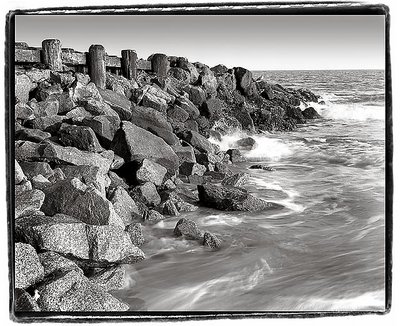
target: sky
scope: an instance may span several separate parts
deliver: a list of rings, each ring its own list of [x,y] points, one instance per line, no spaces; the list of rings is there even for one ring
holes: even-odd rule
[[[148,16],[132,15],[126,16],[108,15],[104,16],[86,15],[19,15],[15,21],[15,41],[25,42],[32,46],[41,46],[42,39],[51,38],[60,39],[63,47],[72,48],[78,51],[86,52],[91,44],[102,44],[110,55],[119,55],[122,49],[134,49],[140,58],[146,58],[154,52],[187,57],[191,62],[199,61],[211,67],[221,63],[229,67],[241,66],[251,70],[362,69],[385,69],[385,35],[384,16],[338,16],[334,15],[320,16],[270,16],[266,15],[250,16],[220,16],[176,15]]]

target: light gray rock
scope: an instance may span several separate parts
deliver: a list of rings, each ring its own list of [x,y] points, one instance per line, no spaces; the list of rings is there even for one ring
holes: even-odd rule
[[[71,260],[70,260],[55,252],[51,251],[47,251],[39,254],[39,258],[41,263],[44,268],[44,275],[47,276],[54,273],[61,272],[66,272],[71,270],[75,270],[83,274],[83,271],[79,268],[77,264]]]
[[[20,184],[22,181],[26,179],[26,177],[21,167],[17,161],[16,159],[15,162],[15,184]]]
[[[174,234],[177,236],[183,236],[188,239],[193,240],[199,240],[203,238],[203,236],[202,232],[198,229],[197,224],[193,221],[185,218],[181,218],[177,223],[174,230]]]
[[[144,244],[145,240],[143,233],[142,225],[139,223],[132,223],[126,227],[126,232],[128,233],[133,244],[138,247],[142,246]]]
[[[144,159],[136,173],[136,177],[138,181],[143,183],[147,182],[151,182],[157,186],[160,186],[163,182],[166,172],[167,174],[167,169],[161,165],[153,162],[151,160],[145,159]]]
[[[125,277],[125,269],[123,265],[114,267],[103,269],[95,273],[89,277],[89,280],[104,291],[109,292],[109,291],[118,290],[124,287],[126,282]]]
[[[32,285],[36,284],[43,279],[44,275],[44,269],[40,262],[39,258],[35,250],[31,245],[23,243],[15,243],[14,249],[15,275],[15,288],[25,289]]]
[[[123,221],[125,226],[131,224],[134,218],[141,215],[139,210],[135,202],[129,195],[127,191],[123,187],[119,186],[115,188],[115,189],[109,197],[110,201],[113,205],[115,211],[118,215]]]
[[[33,188],[41,190],[45,189],[47,187],[52,185],[52,183],[46,178],[42,175],[40,174],[34,177],[33,177],[31,181]]]
[[[232,175],[226,178],[222,181],[222,185],[226,186],[241,187],[245,185],[248,181],[250,176],[249,175],[248,173],[241,173],[243,172]]]
[[[45,199],[45,194],[40,190],[36,189],[32,190],[16,192],[15,197],[15,219],[19,218],[22,216],[33,213],[36,211],[40,210]]]

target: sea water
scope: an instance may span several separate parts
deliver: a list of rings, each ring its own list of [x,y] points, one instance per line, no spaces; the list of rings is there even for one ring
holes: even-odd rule
[[[282,209],[254,213],[244,212],[223,212],[206,208],[162,221],[154,226],[145,226],[147,241],[142,248],[148,259],[127,268],[128,280],[125,288],[113,294],[130,305],[132,310],[163,311],[291,311],[384,310],[385,287],[385,142],[384,71],[276,71],[254,72],[255,76],[286,87],[307,88],[320,95],[325,104],[310,103],[324,118],[310,121],[293,132],[273,132],[254,136],[257,147],[243,153],[249,161],[235,166],[233,170],[249,172],[251,177],[245,188],[260,198],[284,205]],[[223,240],[223,247],[218,251],[213,251],[193,241],[176,238],[173,234],[174,225],[182,217],[193,219],[201,229],[214,233]],[[247,135],[242,132],[224,136],[222,141],[211,140],[225,150],[231,148],[235,141]],[[256,162],[270,165],[275,171],[253,170],[247,168]]]

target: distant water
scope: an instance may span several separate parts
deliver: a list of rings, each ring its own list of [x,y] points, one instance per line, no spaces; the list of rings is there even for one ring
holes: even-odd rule
[[[322,96],[325,105],[310,104],[323,116],[322,120],[312,121],[289,133],[270,133],[255,136],[258,147],[245,153],[249,162],[240,164],[235,170],[250,172],[251,178],[247,188],[258,197],[285,205],[284,209],[259,213],[225,212],[202,208],[196,212],[165,220],[152,227],[145,227],[148,242],[142,248],[149,258],[128,268],[130,278],[126,288],[114,294],[132,306],[131,310],[195,311],[297,311],[384,310],[384,252],[384,193],[385,185],[384,162],[385,125],[384,116],[384,71],[267,71],[256,72],[255,76],[263,75],[266,80],[288,87],[305,87]],[[224,247],[219,251],[214,252],[201,246],[195,242],[174,238],[173,229],[178,219],[184,216],[195,220],[199,227],[217,234],[224,242]],[[212,140],[224,149],[230,148],[232,143],[244,135],[238,133],[225,136],[221,142]],[[274,172],[247,169],[253,162],[262,162],[276,168]]]

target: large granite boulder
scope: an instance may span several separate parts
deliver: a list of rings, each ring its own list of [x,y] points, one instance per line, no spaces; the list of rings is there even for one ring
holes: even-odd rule
[[[87,117],[81,120],[80,124],[86,126],[90,127],[94,132],[98,138],[98,139],[103,146],[107,148],[109,147],[120,125],[120,121],[119,117],[103,115],[92,117]]]
[[[145,239],[143,233],[143,229],[141,223],[131,223],[131,224],[127,226],[125,230],[129,234],[131,241],[135,246],[139,247],[143,245],[145,241]]]
[[[127,191],[123,187],[119,186],[112,191],[109,197],[110,202],[112,203],[115,211],[122,220],[125,226],[131,224],[134,218],[135,217],[140,216],[140,212],[135,202],[129,195]]]
[[[222,181],[222,185],[226,186],[241,187],[245,185],[249,179],[249,175],[250,174],[241,172],[236,174],[235,174],[226,178]]]
[[[196,159],[194,151],[192,146],[184,146],[178,145],[176,146],[171,146],[174,151],[177,155],[179,159],[179,163],[181,164],[184,162],[188,162],[195,163],[196,161]]]
[[[109,105],[119,116],[121,120],[129,120],[131,117],[132,112],[131,111],[131,103],[125,96],[108,89],[100,89],[99,92],[102,97],[103,101]]]
[[[172,132],[173,130],[171,125],[168,121],[166,116],[160,112],[152,108],[148,107],[138,106],[134,106],[136,107],[132,107],[132,113],[131,122],[137,126],[147,130],[150,127],[155,127],[166,130]]]
[[[206,100],[206,93],[203,88],[199,86],[194,86],[190,85],[184,89],[186,90],[189,95],[189,98],[192,103],[198,107],[200,107]]]
[[[42,206],[45,199],[45,195],[42,191],[37,189],[22,191],[17,191],[15,194],[15,219],[25,215],[33,213],[40,210]]]
[[[199,110],[188,98],[181,96],[179,97],[177,97],[175,103],[177,105],[188,113],[190,119],[196,119],[200,114]]]
[[[190,130],[184,130],[178,134],[178,136],[199,151],[205,153],[214,153],[215,151],[213,144],[200,134],[194,131]]]
[[[136,178],[139,182],[143,183],[147,182],[151,182],[157,186],[160,186],[163,182],[165,176],[167,172],[167,169],[161,165],[153,162],[151,160],[145,159],[141,162],[141,164],[139,168],[136,172]]]
[[[58,134],[59,132],[60,141],[66,146],[70,146],[75,147],[81,150],[92,152],[101,152],[103,149],[100,144],[93,130],[89,127],[85,126],[81,126],[71,125],[63,123],[60,128]]]
[[[125,270],[124,266],[115,266],[117,267],[106,268],[95,272],[94,274],[90,275],[89,280],[94,284],[99,287],[104,291],[109,292],[109,291],[118,290],[124,287],[126,282],[125,277]]]
[[[224,186],[220,186],[213,184],[206,184],[202,185],[198,185],[199,200],[205,206],[221,210],[232,211],[258,211],[280,207],[279,205],[273,203],[267,202],[252,195],[245,189]]]
[[[14,250],[15,276],[15,288],[25,289],[32,285],[36,284],[43,279],[44,275],[44,269],[40,262],[39,258],[34,248],[30,244],[22,243],[15,243]]]
[[[316,110],[312,107],[308,107],[302,111],[302,114],[305,119],[318,119],[322,118]]]
[[[72,216],[88,224],[101,225],[112,224],[124,227],[124,223],[115,211],[112,203],[108,200],[96,189],[94,187],[85,185],[77,178],[69,179],[60,181],[53,185],[44,189],[46,196],[41,209],[46,215],[52,215],[60,213]]]
[[[39,254],[39,259],[41,263],[44,268],[44,275],[47,276],[54,274],[58,272],[66,272],[71,270],[75,270],[83,274],[82,268],[81,270],[76,263],[53,251],[47,251]]]
[[[121,127],[117,132],[111,145],[111,149],[117,154],[125,159],[126,162],[136,161],[145,158],[147,158],[165,167],[173,175],[179,166],[179,159],[170,146],[165,141],[151,133],[129,122],[123,121]]]
[[[177,223],[174,230],[174,234],[177,236],[183,236],[188,239],[193,240],[198,240],[202,239],[203,235],[203,233],[198,229],[197,224],[193,221],[185,218],[181,218]]]
[[[29,98],[29,93],[36,87],[36,83],[33,83],[29,77],[25,74],[16,73],[15,76],[15,98],[17,102],[25,103],[28,102]]]
[[[38,143],[42,141],[51,137],[52,135],[48,132],[43,131],[39,129],[23,128],[21,128],[21,129],[15,132],[15,139],[20,140],[25,140]]]
[[[213,234],[209,232],[205,232],[204,234],[203,241],[203,245],[208,247],[212,249],[219,249],[221,246],[222,242],[218,237]]]

